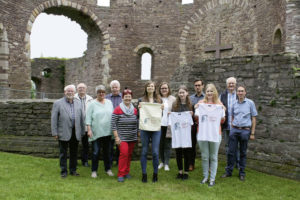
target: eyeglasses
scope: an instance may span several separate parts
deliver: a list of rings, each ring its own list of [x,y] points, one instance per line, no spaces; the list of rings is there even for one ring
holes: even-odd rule
[[[103,94],[107,92],[104,91],[97,91],[97,93],[101,94],[102,93]]]

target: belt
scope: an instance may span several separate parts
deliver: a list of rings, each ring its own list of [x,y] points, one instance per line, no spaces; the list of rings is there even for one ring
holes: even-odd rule
[[[231,126],[234,128],[242,130],[250,130],[250,127],[243,127]]]

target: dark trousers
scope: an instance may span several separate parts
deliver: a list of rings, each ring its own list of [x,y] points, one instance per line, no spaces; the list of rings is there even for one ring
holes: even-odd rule
[[[166,165],[169,165],[169,162],[171,150],[171,138],[166,138],[167,128],[169,127],[165,126],[161,126],[161,134],[160,143],[159,152],[160,158],[162,163]]]
[[[86,131],[85,134],[82,138],[81,140],[82,144],[82,147],[81,160],[83,164],[87,162],[88,162],[88,155],[89,149],[88,136]]]
[[[76,172],[77,162],[77,161],[78,141],[77,141],[75,133],[75,128],[73,128],[72,133],[71,139],[68,141],[63,141],[59,140],[60,155],[59,156],[61,172],[61,174],[68,173],[67,166],[67,160],[68,146],[69,148],[70,155],[69,164],[69,169],[70,173]]]
[[[198,125],[197,124],[193,124],[195,125],[192,125],[191,130],[191,134],[192,144],[190,159],[190,165],[193,165],[194,167],[195,163],[196,153],[197,137],[197,129]]]
[[[104,136],[106,137],[101,137],[92,142],[93,147],[92,164],[92,171],[97,171],[98,169],[99,162],[100,148],[102,148],[104,165],[105,169],[105,171],[108,171],[110,169],[109,156],[109,151],[111,139],[111,136]]]
[[[110,151],[109,156],[110,154],[109,158],[110,166],[111,167],[113,166],[113,162],[114,160],[116,161],[116,165],[118,165],[119,159],[119,155],[120,153],[118,145],[115,145],[115,140],[113,140],[115,139],[111,140],[110,147]],[[115,152],[114,150],[114,146],[116,147]]]
[[[228,175],[232,175],[233,168],[236,161],[236,152],[238,148],[238,143],[240,146],[240,156],[239,165],[240,169],[239,174],[241,176],[245,176],[246,159],[248,142],[250,135],[250,130],[232,128],[230,132],[229,139],[229,150],[227,159],[227,163],[226,172]]]
[[[183,162],[182,160],[184,156],[184,171],[187,172],[189,171],[190,159],[190,154],[191,148],[177,148],[175,149],[176,153],[176,159],[178,170],[183,170]]]

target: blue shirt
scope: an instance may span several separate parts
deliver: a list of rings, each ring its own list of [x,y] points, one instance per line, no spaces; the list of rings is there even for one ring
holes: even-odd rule
[[[119,106],[119,105],[122,101],[122,93],[119,93],[119,94],[115,96],[111,93],[105,96],[107,97],[104,98],[108,99],[112,102],[114,110],[117,106]]]
[[[199,95],[198,97],[196,93],[192,95],[191,94],[190,98],[193,108],[194,106],[194,105],[198,103],[200,100],[204,99],[205,96],[204,93],[201,93],[200,97]]]
[[[236,96],[236,92],[230,93],[228,92],[227,100],[228,118],[228,126],[227,126],[229,129],[230,130],[232,118],[232,112],[231,114],[233,104],[237,101]]]
[[[257,112],[255,105],[253,101],[247,98],[245,98],[243,102],[240,103],[238,100],[233,104],[232,112],[233,118],[234,116],[233,123],[232,121],[233,126],[242,127],[251,127],[252,123],[252,122],[251,118],[257,116],[258,113]]]

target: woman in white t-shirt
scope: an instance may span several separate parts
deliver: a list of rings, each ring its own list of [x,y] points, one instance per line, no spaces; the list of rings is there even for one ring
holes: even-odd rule
[[[172,111],[169,117],[169,122],[168,122],[171,127],[172,133],[172,148],[175,148],[177,166],[179,171],[176,178],[184,180],[188,179],[188,174],[190,162],[190,157],[192,144],[191,139],[191,126],[193,125],[192,114],[193,114],[192,109],[192,105],[188,95],[188,89],[184,86],[180,86],[178,92],[176,100],[172,106]],[[183,157],[184,159],[184,169],[183,166]]]
[[[162,119],[161,124],[161,134],[160,143],[159,154],[161,162],[158,167],[158,169],[164,168],[165,172],[170,170],[169,165],[169,161],[171,150],[171,136],[170,131],[166,131],[168,130],[168,115],[171,111],[173,102],[176,100],[174,96],[171,95],[171,90],[169,84],[166,82],[162,82],[159,87],[158,89],[164,106]]]
[[[200,184],[204,184],[208,182],[209,172],[210,168],[210,180],[208,184],[211,187],[215,185],[215,179],[217,170],[218,162],[218,152],[221,141],[221,129],[220,125],[224,122],[225,118],[225,109],[223,105],[219,99],[219,96],[215,86],[212,84],[207,84],[205,91],[205,98],[197,103],[195,106],[195,115],[198,116],[199,126],[197,137],[198,142],[201,152],[203,172],[204,177]]]

